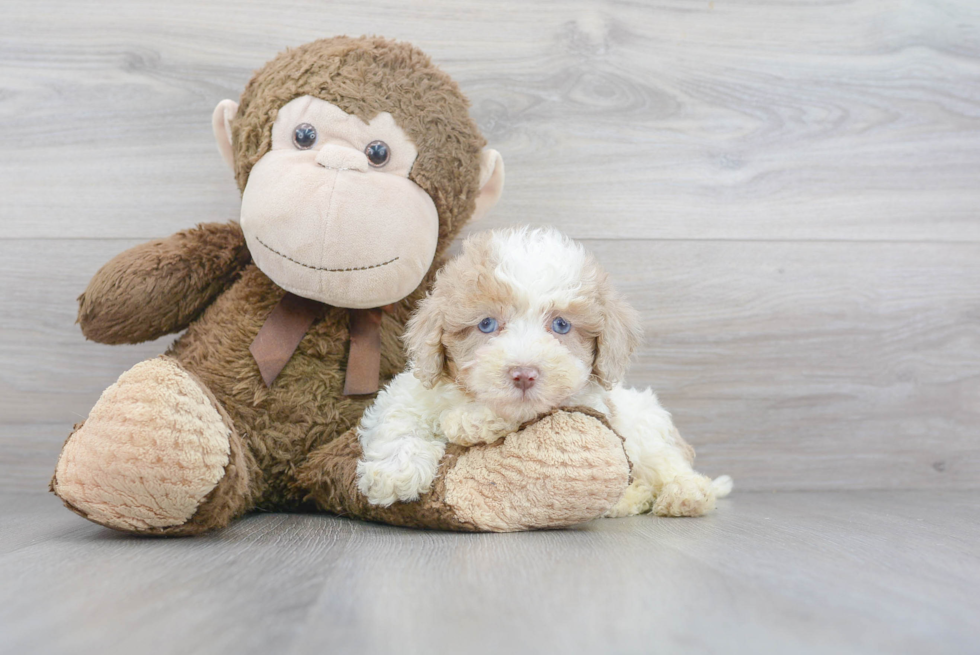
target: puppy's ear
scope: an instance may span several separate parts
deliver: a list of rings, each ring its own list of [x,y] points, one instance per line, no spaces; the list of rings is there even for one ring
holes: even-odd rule
[[[638,313],[611,286],[608,280],[603,284],[602,300],[603,327],[596,341],[596,354],[593,367],[596,378],[607,390],[621,382],[626,373],[630,360],[640,343],[642,332]]]
[[[405,341],[407,352],[415,375],[426,388],[432,388],[444,373],[445,365],[445,350],[442,343],[443,331],[443,313],[438,299],[430,294],[420,302],[415,313],[406,324]]]

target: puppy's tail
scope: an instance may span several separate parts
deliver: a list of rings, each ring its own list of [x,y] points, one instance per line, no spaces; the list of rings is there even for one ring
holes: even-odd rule
[[[714,479],[711,484],[711,488],[714,493],[716,498],[723,498],[729,495],[733,488],[733,481],[731,477],[727,475],[723,475]]]

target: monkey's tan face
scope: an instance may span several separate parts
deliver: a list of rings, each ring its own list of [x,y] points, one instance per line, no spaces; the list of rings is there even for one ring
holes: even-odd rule
[[[272,130],[272,148],[252,167],[242,199],[241,225],[255,264],[279,286],[296,294],[340,307],[365,308],[382,306],[403,299],[418,286],[434,260],[440,219],[431,197],[407,177],[418,154],[415,145],[388,113],[379,114],[367,124],[328,102],[305,95],[281,106]]]

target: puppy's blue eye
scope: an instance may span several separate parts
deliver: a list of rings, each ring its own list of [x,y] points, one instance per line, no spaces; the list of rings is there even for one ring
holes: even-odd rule
[[[481,332],[489,334],[497,330],[498,325],[497,321],[493,318],[487,317],[482,320],[478,325],[478,328]]]
[[[552,329],[554,333],[561,334],[567,334],[570,330],[572,326],[568,321],[561,317],[558,317],[553,320],[552,325]]]
[[[299,124],[294,130],[293,141],[295,146],[299,149],[310,149],[316,143],[317,137],[317,131],[313,126],[307,123]]]

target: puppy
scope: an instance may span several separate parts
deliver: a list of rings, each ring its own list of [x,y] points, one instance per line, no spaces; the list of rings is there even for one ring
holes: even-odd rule
[[[397,501],[414,501],[431,486],[447,442],[465,445],[495,442],[538,416],[559,407],[587,406],[607,415],[614,430],[624,438],[626,452],[632,464],[632,483],[609,516],[626,516],[652,511],[659,515],[698,516],[714,508],[715,499],[729,494],[733,481],[726,475],[713,480],[693,471],[694,449],[683,440],[652,391],[625,390],[620,383],[641,337],[638,315],[611,286],[608,276],[585,248],[553,229],[500,229],[476,234],[462,243],[462,252],[439,272],[432,290],[407,325],[406,343],[410,361],[408,369],[390,382],[363,416],[357,432],[364,453],[357,470],[358,486],[372,504],[388,506]]]

